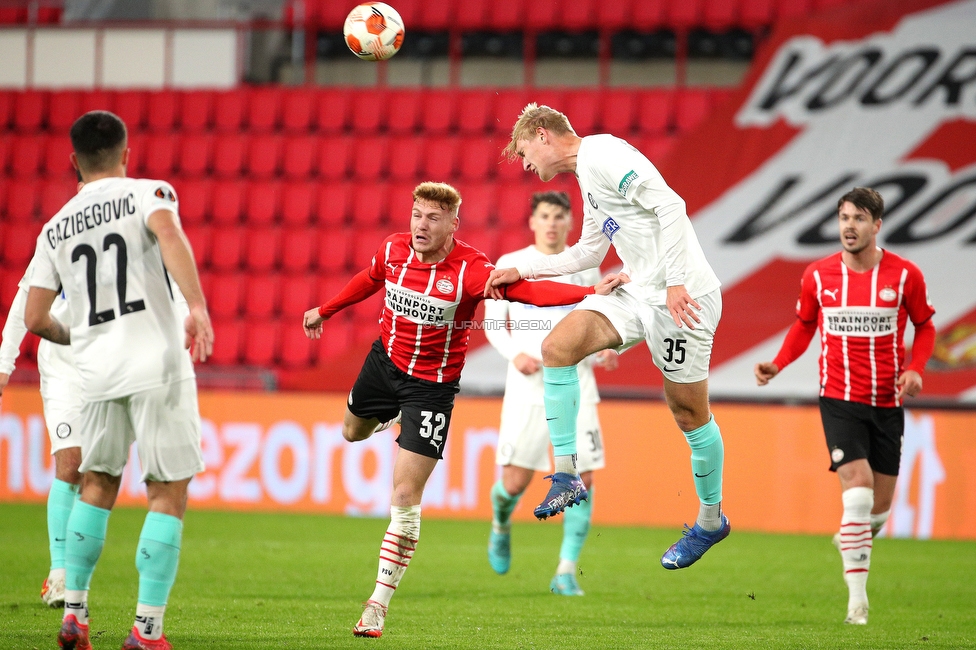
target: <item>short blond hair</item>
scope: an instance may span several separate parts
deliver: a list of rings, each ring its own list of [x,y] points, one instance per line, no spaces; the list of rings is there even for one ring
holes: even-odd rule
[[[518,156],[517,149],[518,142],[533,137],[536,129],[541,127],[557,135],[576,134],[565,114],[545,105],[540,106],[535,103],[530,103],[522,111],[512,130],[511,140],[503,152],[510,161]]]
[[[419,200],[439,205],[443,209],[453,213],[456,215],[459,209],[462,199],[459,191],[451,185],[444,183],[427,181],[420,184],[414,189],[413,196],[415,202]]]

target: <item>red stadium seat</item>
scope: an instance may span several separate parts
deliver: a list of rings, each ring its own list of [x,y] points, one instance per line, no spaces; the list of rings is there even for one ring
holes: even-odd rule
[[[353,150],[353,175],[356,180],[368,182],[386,176],[388,141],[385,136],[363,136],[355,139]]]
[[[494,177],[500,158],[501,148],[494,139],[481,136],[471,136],[463,139],[459,145],[459,178],[468,181],[485,181]]]
[[[337,31],[341,31],[346,18],[349,12],[355,4],[348,2],[336,2],[333,0],[307,0],[306,5],[307,9],[311,9],[314,4],[313,15],[317,20],[316,24],[327,30]]]
[[[402,181],[390,184],[387,188],[386,201],[386,212],[389,218],[391,232],[396,231],[407,231],[413,204],[413,192],[418,183],[414,181]]]
[[[252,273],[247,277],[244,301],[244,312],[247,317],[256,318],[269,318],[278,313],[282,283],[280,276],[276,274],[261,273],[257,274]],[[296,320],[296,325],[300,321]]]
[[[215,320],[213,325],[214,329],[214,344],[213,355],[208,359],[208,363],[212,363],[216,365],[237,365],[240,360],[240,351],[243,345],[244,331],[244,322],[234,319]]]
[[[47,119],[48,130],[55,133],[67,133],[73,123],[82,113],[80,109],[81,92],[76,90],[55,91],[50,94]],[[4,123],[2,116],[0,116],[0,129]]]
[[[486,0],[464,0],[466,1],[457,3],[453,27],[460,31],[476,31],[484,28],[487,21],[488,8],[489,2]]]
[[[106,110],[111,111],[113,107],[114,94],[104,90],[96,89],[80,93],[78,111],[78,116],[87,112],[95,110]]]
[[[453,27],[454,2],[427,2],[420,3],[418,14],[418,28],[427,31],[445,31]]]
[[[663,27],[665,23],[665,9],[671,3],[666,0],[634,0],[631,7],[631,19],[630,28],[640,32],[646,32],[655,31]]]
[[[773,8],[776,0],[741,0],[741,4],[739,10],[739,23],[741,27],[751,30],[755,30],[770,25],[773,21]]]
[[[600,114],[600,95],[598,91],[585,89],[568,92],[566,96],[566,114],[577,134],[581,136],[593,134],[599,132]]]
[[[318,161],[317,167],[320,178],[329,181],[345,179],[349,174],[353,157],[353,139],[347,136],[334,136],[321,139],[319,144]]]
[[[564,29],[571,32],[580,32],[593,29],[596,24],[596,5],[601,3],[596,0],[574,0],[565,2],[560,13],[558,24]]]
[[[674,96],[672,91],[663,89],[640,90],[637,100],[637,128],[640,133],[663,134],[669,132],[674,124],[673,113]]]
[[[377,226],[385,221],[388,215],[388,209],[389,185],[383,182],[376,181],[371,183],[369,192],[358,192],[354,194],[351,215],[353,224],[360,227],[370,227]]]
[[[67,177],[76,178],[76,173],[70,161],[70,154],[74,151],[70,139],[65,135],[53,135],[47,139],[45,147],[43,161],[43,169],[46,176],[58,178]]]
[[[403,180],[413,180],[418,177],[423,149],[423,138],[415,136],[403,136],[390,139],[389,146],[389,168],[388,172],[391,179],[398,181]]]
[[[11,305],[19,289],[19,283],[24,275],[24,269],[5,268],[0,264],[0,314],[4,315],[0,320],[5,323]],[[0,224],[0,235],[3,235],[3,224]]]
[[[350,265],[351,244],[353,237],[353,230],[345,228],[331,228],[318,231],[316,265],[321,272],[333,273],[345,270]],[[362,239],[358,229],[355,236],[357,240]],[[373,243],[378,246],[379,241]]]
[[[245,328],[245,340],[243,354],[245,364],[258,367],[267,367],[275,364],[279,342],[281,326],[277,321],[262,320],[247,320]]]
[[[490,119],[490,124],[496,133],[510,134],[514,125],[525,106],[531,101],[524,90],[505,89],[494,92],[493,115]]]
[[[630,0],[621,0],[612,2],[601,2],[597,3],[596,14],[596,24],[599,29],[610,31],[617,31],[629,28],[631,19],[631,4]]]
[[[461,92],[458,99],[457,126],[458,131],[463,134],[483,134],[485,130],[491,127],[491,120],[493,113],[493,91],[479,90]]]
[[[213,228],[213,238],[211,246],[211,267],[218,271],[236,271],[241,265],[245,243],[246,229],[242,227]]]
[[[287,225],[305,226],[311,221],[316,195],[316,186],[310,182],[298,181],[296,182],[286,182],[282,189],[282,203],[281,214],[283,223]]]
[[[332,88],[320,92],[318,96],[318,107],[316,121],[319,131],[329,134],[343,132],[348,127],[352,92],[345,88]]]
[[[69,178],[62,177],[55,180],[46,180],[41,187],[40,194],[40,216],[42,220],[46,220],[54,216],[75,194],[77,185],[76,181],[73,177]]]
[[[508,182],[520,182],[528,179],[531,175],[523,169],[523,160],[517,157],[513,160],[509,160],[504,153],[500,149],[499,154],[499,162],[495,168],[495,175],[497,180]]]
[[[527,31],[534,32],[551,30],[559,21],[559,15],[561,8],[561,3],[551,0],[539,0],[535,2],[527,3],[524,27]]]
[[[213,232],[209,226],[203,225],[185,225],[183,229],[189,241],[194,254],[194,258],[198,268],[209,268],[211,259],[211,248]]]
[[[486,25],[493,31],[518,31],[522,28],[524,20],[524,3],[519,0],[496,0],[490,3]]]
[[[265,179],[278,175],[280,169],[283,146],[283,141],[281,137],[273,134],[261,134],[251,138],[248,153],[247,169],[250,176],[254,178]]]
[[[236,272],[212,274],[211,282],[211,293],[207,298],[209,310],[215,320],[233,319],[237,317],[240,312],[246,291],[245,274]]]
[[[5,195],[5,219],[14,222],[27,222],[33,219],[37,211],[39,200],[39,182],[32,178],[26,178],[7,183],[2,189]]]
[[[315,113],[315,104],[317,100],[317,94],[314,90],[307,88],[291,88],[285,90],[282,102],[282,109],[281,122],[283,130],[290,133],[300,133],[307,132],[312,126]]]
[[[312,175],[319,153],[319,138],[309,135],[292,135],[285,138],[283,142],[282,163],[282,172],[285,177],[291,179],[304,179]]]
[[[292,318],[297,320],[308,309],[323,302],[317,294],[317,281],[313,273],[300,273],[283,277],[281,292],[280,312],[285,319]]]
[[[4,131],[9,127],[13,106],[17,93],[16,91],[0,89],[0,131]]]
[[[176,188],[179,202],[179,209],[181,220],[184,226],[201,224],[208,220],[210,215],[213,186],[213,181],[208,178],[195,179],[191,178],[179,181]]]
[[[442,135],[454,130],[457,122],[458,92],[451,89],[432,89],[425,92],[424,103],[424,108],[421,118],[421,128],[425,135]]]
[[[710,111],[710,99],[707,89],[700,89],[684,88],[676,95],[676,125],[680,134],[694,128],[706,118]]]
[[[11,137],[9,168],[11,175],[18,177],[32,177],[36,175],[39,169],[48,136],[38,135],[16,135]]]
[[[387,131],[392,134],[411,134],[416,130],[422,113],[426,108],[426,100],[423,92],[413,89],[398,89],[389,92],[387,101],[392,108],[388,113],[387,120]]]
[[[355,341],[357,326],[349,321],[338,320],[334,318],[326,323],[322,338],[313,342],[319,362],[325,359],[332,359],[346,352]],[[371,326],[373,333],[378,336],[378,328],[374,322]]]
[[[807,15],[812,12],[811,0],[777,0],[776,7],[776,18],[780,21]]]
[[[496,207],[498,224],[516,226],[521,230],[529,231],[525,225],[531,212],[531,196],[533,192],[531,188],[522,186],[508,186],[500,189]]]
[[[300,325],[301,314],[290,319],[288,314],[282,317],[283,325],[281,333],[281,364],[287,368],[304,368],[309,366],[314,362],[315,354],[319,347],[319,340],[308,339]]]
[[[282,253],[281,258],[283,270],[287,272],[304,272],[314,267],[315,256],[316,232],[314,228],[306,227],[294,227],[284,229],[282,235]]]
[[[211,207],[211,219],[214,224],[225,225],[237,225],[243,212],[245,200],[245,183],[239,180],[223,180],[215,182]]]
[[[141,163],[136,166],[146,177],[165,179],[171,175],[174,169],[174,164],[178,155],[188,153],[186,147],[180,145],[179,135],[167,132],[153,134],[146,138],[141,139],[141,144],[137,148],[141,150],[137,158]]]
[[[48,104],[48,93],[43,91],[27,90],[17,94],[14,99],[13,114],[13,129],[27,133],[39,131],[44,123]]]
[[[249,143],[249,137],[235,133],[224,133],[217,136],[214,141],[213,160],[212,164],[213,172],[217,177],[228,178],[236,178],[240,176],[243,169]]]
[[[680,0],[680,1],[668,3],[668,8],[666,16],[666,20],[669,27],[675,30],[688,30],[700,24],[701,22],[702,5],[702,0]]]
[[[5,266],[16,268],[25,268],[32,257],[36,247],[36,239],[41,229],[42,223],[11,223],[6,226],[3,235],[3,239],[0,243],[0,252]]]
[[[455,176],[458,165],[458,151],[459,147],[458,138],[451,136],[425,138],[426,148],[424,156],[424,166],[422,173],[424,177],[434,179],[447,179]]]
[[[492,183],[486,182],[484,183],[474,183],[462,185],[459,189],[462,197],[462,204],[459,212],[461,228],[484,228],[488,226],[495,212],[495,204],[498,188]]]
[[[472,226],[469,224],[461,227],[456,234],[456,238],[484,253],[489,260],[493,262],[497,261],[498,253],[496,246],[496,234],[494,229],[482,226]]]
[[[716,32],[724,32],[738,25],[738,3],[725,0],[704,0],[702,10],[702,23],[709,31]]]
[[[282,190],[279,181],[251,181],[247,186],[246,223],[253,225],[268,225],[277,220],[280,211]]]
[[[268,86],[256,88],[250,91],[247,104],[248,111],[247,124],[250,132],[264,132],[276,130],[279,126],[282,106],[282,91],[277,87]]]
[[[218,92],[214,98],[214,128],[218,131],[240,131],[245,124],[247,97],[247,90],[240,88],[233,90]]]
[[[114,107],[113,112],[121,118],[130,132],[142,130],[145,126],[147,105],[149,97],[148,93],[141,91],[120,91],[116,96],[113,103]]]
[[[377,338],[379,331],[378,321],[383,307],[383,292],[379,291],[368,298],[346,309],[359,331],[353,331],[357,338],[361,336],[367,340],[371,341]]]
[[[13,142],[13,138],[9,137],[2,137],[0,140],[0,178],[6,176],[10,158],[11,158]]]
[[[179,122],[182,130],[187,131],[202,131],[210,128],[212,118],[214,99],[214,92],[207,90],[190,90],[179,94],[180,116]],[[150,128],[163,128],[153,126],[152,111],[152,102],[150,102]]]
[[[202,175],[207,173],[210,167],[213,148],[213,138],[207,133],[192,133],[180,136],[180,143],[177,155],[177,168],[183,175]],[[147,155],[153,155],[149,151]]]
[[[354,132],[360,135],[369,135],[376,134],[385,122],[387,105],[385,91],[374,88],[364,88],[353,91],[351,118],[351,127]]]
[[[612,134],[625,138],[634,128],[637,111],[638,93],[631,89],[613,89],[605,92],[602,99],[602,128],[603,132]]]
[[[356,229],[356,234],[351,241],[350,254],[351,271],[357,272],[368,267],[381,244],[391,233],[391,229],[387,227],[364,227]]]
[[[350,216],[353,208],[353,191],[352,184],[347,182],[331,182],[319,184],[317,193],[314,220],[318,225],[329,228],[344,224]],[[357,193],[357,198],[361,197],[361,193]]]
[[[518,228],[503,228],[496,231],[495,249],[498,257],[499,256],[525,248],[533,243],[533,233],[527,228],[522,227]]]
[[[279,262],[281,253],[281,242],[282,238],[280,229],[276,227],[253,227],[248,229],[245,246],[245,265],[250,272],[267,273],[276,268]]]
[[[158,91],[149,95],[145,108],[145,125],[149,130],[158,131],[170,131],[177,124],[177,120],[181,107],[181,95],[173,91]],[[183,128],[189,128],[184,123]],[[186,110],[185,104],[182,108]]]

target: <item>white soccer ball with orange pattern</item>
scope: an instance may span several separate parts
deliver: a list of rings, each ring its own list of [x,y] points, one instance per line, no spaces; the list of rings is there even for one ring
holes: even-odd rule
[[[389,59],[400,49],[404,38],[404,28],[402,19],[396,10],[383,2],[368,2],[359,5],[350,12],[345,21],[343,30],[345,41],[350,50],[360,59],[373,61]]]

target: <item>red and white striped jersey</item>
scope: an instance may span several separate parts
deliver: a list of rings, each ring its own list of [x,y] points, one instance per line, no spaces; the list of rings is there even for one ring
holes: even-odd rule
[[[445,259],[433,264],[418,262],[409,233],[396,233],[383,241],[367,270],[368,278],[375,286],[385,284],[385,299],[380,321],[382,342],[388,355],[396,366],[409,375],[435,382],[450,382],[459,378],[464,362],[476,307],[483,298],[483,292],[490,273],[495,267],[483,253],[459,240]],[[592,288],[552,282],[532,282],[521,280],[505,288],[508,300],[528,301],[543,306],[574,303],[593,292]],[[354,297],[329,309],[327,314],[361,297]]]
[[[904,333],[909,318],[917,329],[936,312],[929,302],[924,278],[918,267],[911,262],[885,250],[881,260],[872,270],[861,273],[853,271],[845,265],[839,252],[811,264],[804,272],[797,308],[798,320],[808,323],[817,321],[821,334],[820,377],[820,396],[882,407],[901,406],[897,396],[896,380],[904,370]],[[775,364],[781,368],[792,359],[785,360],[790,343],[786,341]]]

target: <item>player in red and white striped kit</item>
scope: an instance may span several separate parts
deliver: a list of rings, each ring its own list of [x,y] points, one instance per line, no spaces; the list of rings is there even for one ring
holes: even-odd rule
[[[321,338],[324,321],[340,310],[385,288],[385,302],[381,317],[381,330],[349,395],[342,433],[349,442],[361,441],[400,421],[391,510],[391,522],[381,546],[376,587],[353,631],[356,636],[381,637],[389,602],[413,555],[419,536],[422,495],[427,481],[438,460],[442,458],[475,310],[483,295],[483,288],[494,266],[483,253],[453,237],[459,225],[460,194],[448,184],[424,182],[415,189],[409,233],[395,233],[382,242],[369,267],[355,276],[331,301],[305,312],[303,325],[309,338]],[[595,291],[606,294],[622,281],[615,275],[608,276],[593,288],[554,282],[519,282],[507,287],[505,299],[545,306],[574,304]]]
[[[898,473],[904,427],[903,399],[922,391],[921,375],[934,347],[935,333],[924,277],[915,264],[877,246],[876,240],[885,206],[881,195],[869,188],[854,188],[837,202],[842,251],[810,264],[803,275],[796,319],[775,359],[754,367],[758,385],[764,385],[805,351],[818,327],[821,333],[820,378],[820,409],[832,467],[840,479],[844,509],[839,532],[833,539],[841,554],[849,593],[847,624],[867,624],[868,609],[866,589],[873,537],[888,519]],[[915,329],[911,363],[905,365],[904,334],[909,318]]]

